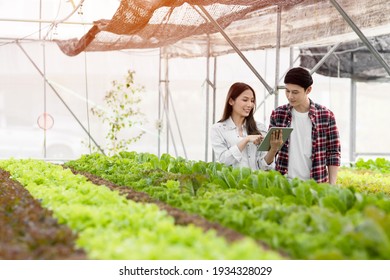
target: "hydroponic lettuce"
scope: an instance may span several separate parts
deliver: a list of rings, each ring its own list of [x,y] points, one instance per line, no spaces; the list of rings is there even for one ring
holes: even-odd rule
[[[41,200],[42,205],[52,210],[59,222],[66,224],[78,234],[77,245],[85,250],[91,259],[229,259],[281,259],[280,255],[275,252],[262,250],[252,239],[246,238],[230,244],[223,238],[217,236],[213,230],[205,232],[194,226],[178,226],[174,224],[173,218],[153,204],[141,204],[128,200],[105,187],[97,186],[89,182],[81,175],[75,175],[69,170],[56,165],[35,160],[12,160],[0,161],[0,167],[9,171],[14,179],[22,183],[36,199]]]
[[[384,158],[376,158],[375,160],[371,159],[365,160],[361,158],[360,158],[351,166],[354,168],[359,169],[363,169],[381,172],[382,173],[390,173],[390,161],[389,161]]]
[[[362,192],[371,193],[383,193],[389,196],[390,194],[390,161],[383,158],[379,158],[375,159],[371,159],[367,160],[359,159],[353,164],[349,167],[343,167],[339,169],[337,183],[345,187],[351,187]]]
[[[357,170],[349,168],[341,168],[338,174],[338,183],[342,186],[346,186],[351,187],[361,192],[368,193],[382,193],[390,197],[390,173],[380,173],[365,169],[361,169]]]
[[[48,260],[59,259],[63,260],[72,259],[86,259],[84,251],[75,248],[75,236],[67,226],[58,224],[56,220],[52,217],[52,213],[47,209],[41,207],[39,201],[33,198],[27,190],[19,183],[9,178],[9,173],[0,168],[0,260]]]
[[[264,241],[274,248],[286,251],[295,259],[390,259],[390,200],[382,194],[363,194],[352,188],[341,188],[325,184],[318,184],[313,181],[288,180],[277,172],[252,171],[246,168],[233,169],[217,163],[186,161],[180,158],[176,159],[168,155],[163,155],[160,159],[150,154],[139,154],[132,152],[109,157],[97,154],[83,157],[76,161],[69,162],[68,165],[80,170],[87,171],[121,185],[126,185],[140,191],[143,191],[158,199],[189,212],[199,214],[210,220],[232,228],[253,238]]]

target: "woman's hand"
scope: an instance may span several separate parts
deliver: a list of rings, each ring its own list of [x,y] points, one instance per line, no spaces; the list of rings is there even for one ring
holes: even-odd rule
[[[253,142],[253,144],[258,145],[261,143],[264,137],[261,135],[249,135],[247,136],[248,142]]]
[[[283,145],[282,130],[276,130],[272,132],[270,140],[270,149],[267,153],[264,159],[265,159],[266,163],[269,165],[273,162],[275,157],[277,153]]]
[[[247,136],[237,144],[238,147],[241,152],[245,149],[246,145],[251,142],[256,145],[260,144],[264,137],[261,135],[249,135]]]
[[[274,151],[275,152],[279,151],[283,145],[282,130],[276,130],[272,132],[270,140],[270,150]]]

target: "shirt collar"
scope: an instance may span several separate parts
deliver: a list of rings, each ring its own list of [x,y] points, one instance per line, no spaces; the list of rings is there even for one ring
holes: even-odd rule
[[[315,115],[316,109],[314,102],[310,99],[309,100],[310,102],[309,115]]]
[[[314,115],[316,110],[315,107],[315,105],[313,101],[309,98],[310,105],[309,110],[309,115]],[[288,107],[290,115],[291,115],[293,107],[293,105],[292,107],[289,103],[288,106]]]
[[[236,129],[237,127],[235,123],[234,122],[230,116],[226,121],[226,125],[228,129]],[[245,119],[243,126],[243,128],[247,129],[246,128],[246,121]]]

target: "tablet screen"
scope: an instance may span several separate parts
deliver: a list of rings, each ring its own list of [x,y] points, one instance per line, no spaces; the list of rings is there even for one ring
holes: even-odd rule
[[[260,145],[258,146],[258,150],[261,151],[268,151],[270,148],[270,141],[272,132],[276,130],[282,130],[283,136],[282,135],[283,143],[287,140],[291,133],[293,129],[294,128],[288,127],[271,127],[264,138]]]

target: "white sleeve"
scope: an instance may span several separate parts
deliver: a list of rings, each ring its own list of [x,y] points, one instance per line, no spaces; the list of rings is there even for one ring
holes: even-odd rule
[[[257,159],[257,164],[259,169],[264,170],[271,170],[275,169],[275,158],[274,161],[270,164],[266,164],[268,163],[264,159],[267,153],[268,152],[258,152]],[[264,137],[267,133],[267,129],[265,125],[261,123],[257,122],[257,126],[260,131]]]
[[[242,153],[236,144],[230,147],[224,136],[222,132],[217,125],[213,125],[210,132],[211,144],[217,161],[223,163],[227,165],[234,165],[242,160]]]
[[[259,169],[267,171],[268,170],[274,170],[275,168],[275,158],[271,164],[267,164],[267,163],[264,159],[267,153],[268,152],[260,152],[257,162]]]

